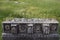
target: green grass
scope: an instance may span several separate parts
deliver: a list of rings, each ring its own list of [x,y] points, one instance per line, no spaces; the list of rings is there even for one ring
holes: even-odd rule
[[[16,1],[12,0],[7,1],[9,0],[0,0],[0,26],[1,24],[1,22],[7,18],[10,19],[8,18],[13,18],[17,17],[20,18],[24,17],[25,18],[56,18],[60,23],[60,0],[16,0],[18,1],[14,0]],[[1,40],[2,28],[2,27],[1,25],[0,27],[0,40]],[[60,29],[59,32],[60,34]]]

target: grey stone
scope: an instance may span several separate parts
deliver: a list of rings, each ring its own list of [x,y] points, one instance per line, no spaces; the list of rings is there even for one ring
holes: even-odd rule
[[[25,18],[14,18],[16,19],[5,21],[3,21],[2,24],[3,31],[2,36],[3,40],[59,40],[59,34],[57,32],[59,22],[55,19],[47,19],[33,18],[29,19]],[[8,29],[6,26],[7,24],[9,27]]]

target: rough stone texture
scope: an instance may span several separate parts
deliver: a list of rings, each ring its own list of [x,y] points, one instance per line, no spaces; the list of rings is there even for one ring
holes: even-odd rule
[[[57,33],[58,25],[59,22],[55,19],[46,19],[34,18],[30,19],[22,18],[16,18],[12,20],[9,20],[2,22],[3,31],[2,36],[3,40],[59,40],[59,34]],[[5,26],[8,25],[8,27]],[[10,29],[8,29],[9,26]],[[52,27],[52,25],[53,25],[53,26]],[[5,27],[6,27],[6,28],[5,29]],[[53,29],[53,30],[52,31],[52,29]]]

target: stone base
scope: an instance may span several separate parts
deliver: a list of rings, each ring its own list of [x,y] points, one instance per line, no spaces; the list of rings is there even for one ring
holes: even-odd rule
[[[45,35],[39,34],[20,34],[16,35],[18,34],[13,35],[15,34],[3,33],[2,36],[3,40],[59,40],[59,36],[60,35],[56,34]]]

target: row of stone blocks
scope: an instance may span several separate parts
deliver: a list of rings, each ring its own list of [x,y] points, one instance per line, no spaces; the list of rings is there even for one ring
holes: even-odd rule
[[[59,35],[55,34],[46,35],[36,34],[31,34],[25,35],[26,34],[22,35],[24,34],[19,35],[21,34],[16,35],[15,33],[15,35],[9,34],[3,34],[2,38],[4,39],[2,40],[59,40]],[[40,35],[40,36],[39,37],[39,35]]]

